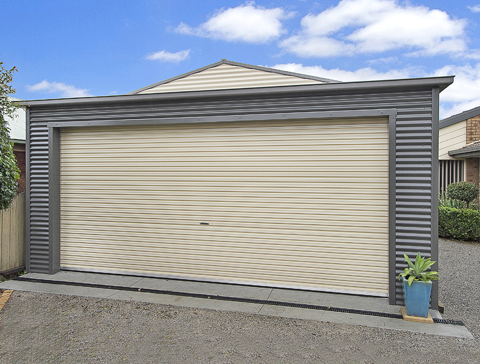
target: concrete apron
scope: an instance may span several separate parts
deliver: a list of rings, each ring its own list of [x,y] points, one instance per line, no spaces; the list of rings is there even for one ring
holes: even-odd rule
[[[366,312],[371,312],[400,315],[400,306],[392,306],[388,304],[388,298],[381,298],[274,288],[177,280],[106,274],[61,271],[53,275],[29,273],[17,279],[0,283],[0,289],[7,289],[88,297],[135,301],[196,308],[232,311],[273,316],[373,327],[436,335],[474,339],[465,326],[439,323],[429,324],[410,322],[395,318],[368,315]],[[301,307],[291,307],[273,304],[273,302],[282,302],[327,307],[323,310]],[[328,307],[367,311],[363,314],[329,311]],[[438,311],[430,310],[431,317],[441,318]],[[215,299],[219,295],[224,299]],[[228,301],[228,297],[235,298]],[[268,301],[259,303],[254,301]]]

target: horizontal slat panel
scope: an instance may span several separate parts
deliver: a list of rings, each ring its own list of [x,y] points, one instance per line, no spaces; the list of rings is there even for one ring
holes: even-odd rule
[[[61,266],[72,269],[114,271],[225,281],[245,282],[386,295],[388,291],[388,129],[387,120],[360,120],[242,123],[203,124],[183,126],[152,126],[85,128],[71,128],[61,131]],[[372,274],[368,284],[357,280],[366,269]]]
[[[141,93],[151,93],[174,92],[206,90],[227,89],[280,86],[293,85],[316,84],[321,84],[321,82],[314,80],[258,70],[245,68],[237,66],[225,64],[224,64],[181,78],[172,81],[140,92]]]

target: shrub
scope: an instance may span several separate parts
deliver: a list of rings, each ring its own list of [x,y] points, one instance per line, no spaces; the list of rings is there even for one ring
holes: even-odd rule
[[[17,103],[13,102],[7,96],[16,92],[10,85],[13,79],[12,73],[16,71],[15,67],[9,70],[4,68],[3,64],[0,60],[0,210],[7,209],[13,201],[17,191],[17,184],[16,180],[20,177],[20,171],[17,166],[15,156],[13,152],[12,145],[9,140],[9,133],[7,117],[13,117],[15,109],[21,106]]]
[[[448,198],[454,199],[467,202],[466,203],[469,209],[469,204],[477,198],[479,194],[479,190],[475,183],[469,182],[464,182],[459,182],[448,185],[447,190],[447,194]]]
[[[466,241],[473,241],[480,242],[480,212],[469,209],[458,209],[446,207],[439,207],[439,236],[441,237]]]
[[[13,152],[12,145],[8,139],[9,136],[7,127],[0,125],[0,210],[3,210],[9,207],[16,195],[17,189],[17,180],[20,176],[20,171],[17,166],[15,156]]]
[[[455,208],[459,209],[466,208],[466,204],[464,201],[448,198],[446,192],[443,192],[443,193],[439,195],[439,207],[444,207]]]

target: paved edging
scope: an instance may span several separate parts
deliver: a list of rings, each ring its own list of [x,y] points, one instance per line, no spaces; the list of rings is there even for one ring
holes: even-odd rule
[[[1,311],[13,292],[13,290],[6,290],[1,294],[0,299],[0,311]]]
[[[352,325],[358,325],[427,334],[473,339],[472,335],[465,326],[442,324],[429,325],[410,322],[395,318],[370,316],[337,312],[310,310],[302,308],[243,302],[225,301],[184,296],[178,296],[146,292],[137,288],[133,291],[108,289],[35,282],[29,282],[25,280],[13,280],[2,283],[0,287],[11,288],[17,290],[79,296],[153,303],[157,304],[172,305],[194,308],[241,312],[246,313],[329,322]]]

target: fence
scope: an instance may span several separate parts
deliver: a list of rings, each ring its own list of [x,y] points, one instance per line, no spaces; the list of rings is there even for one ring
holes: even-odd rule
[[[7,273],[22,269],[25,265],[25,193],[18,194],[9,209],[0,211],[0,273]]]

